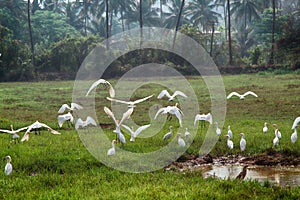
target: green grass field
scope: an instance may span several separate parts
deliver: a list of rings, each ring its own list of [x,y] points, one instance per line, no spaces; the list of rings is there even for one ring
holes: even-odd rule
[[[58,82],[0,83],[0,129],[9,129],[12,123],[16,129],[30,124],[37,120],[45,123],[61,132],[61,135],[52,135],[45,130],[39,135],[31,134],[29,141],[15,144],[11,139],[11,135],[5,134],[0,134],[0,157],[4,158],[7,154],[11,156],[14,170],[10,177],[0,172],[0,199],[243,199],[247,198],[256,199],[300,199],[300,188],[284,188],[273,186],[268,183],[263,184],[253,181],[203,179],[200,172],[184,172],[159,170],[147,173],[127,173],[112,169],[101,163],[89,153],[81,141],[78,134],[74,129],[64,125],[62,129],[58,129],[57,118],[57,111],[61,105],[72,101],[73,81],[60,81]],[[245,92],[249,90],[256,92],[260,98],[249,98],[244,100],[234,99],[227,101],[227,111],[226,118],[220,139],[210,153],[213,157],[231,154],[249,155],[262,154],[272,147],[272,142],[274,135],[271,124],[276,123],[282,134],[279,146],[275,150],[297,158],[300,154],[300,143],[299,139],[294,145],[290,143],[291,127],[294,119],[300,115],[300,75],[296,74],[275,75],[271,74],[263,74],[259,75],[230,75],[222,76],[227,94],[232,91]],[[161,139],[168,130],[169,125],[173,125],[176,133],[178,129],[178,122],[173,118],[164,124],[161,131],[153,137],[144,140],[137,138],[135,143],[130,143],[127,135],[128,144],[124,145],[117,144],[118,148],[136,152],[150,152],[162,148],[165,144]],[[210,97],[207,89],[201,78],[189,77],[188,79],[198,98],[201,112],[206,113],[210,111]],[[112,124],[112,120],[105,116],[103,110],[104,105],[111,105],[104,98],[109,94],[99,86],[96,96],[97,115],[100,122],[108,125]],[[145,102],[137,106],[132,117],[137,124],[141,125],[151,122],[142,113],[159,101],[153,102]],[[198,154],[205,135],[206,127],[202,130],[198,129],[192,145],[187,149],[186,154]],[[158,94],[163,87],[155,85],[145,85],[133,94],[134,98],[139,98],[152,94]],[[231,151],[227,149],[225,134],[229,124],[234,134],[233,141],[236,147]],[[247,143],[247,148],[245,152],[240,152],[239,148],[240,132],[244,132]],[[113,125],[103,131],[111,140],[115,137],[112,133]],[[262,130],[265,121],[269,123],[269,134],[263,134]],[[3,159],[0,165],[3,171],[6,161]],[[111,80],[113,86],[117,80]],[[163,104],[168,105],[167,100]]]

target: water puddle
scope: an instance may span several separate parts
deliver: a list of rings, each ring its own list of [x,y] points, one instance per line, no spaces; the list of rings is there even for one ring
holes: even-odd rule
[[[281,186],[300,186],[300,167],[282,166],[252,166],[248,166],[246,175],[244,180],[252,179],[253,181],[254,179],[262,183],[267,181],[276,185]],[[235,179],[242,170],[244,166],[238,165],[211,165],[210,169],[206,169],[208,170],[202,175],[205,177],[211,177],[209,176],[216,177],[222,179]]]

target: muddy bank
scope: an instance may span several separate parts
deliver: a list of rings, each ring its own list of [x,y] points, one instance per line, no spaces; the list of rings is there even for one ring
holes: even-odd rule
[[[182,171],[182,170],[191,169],[191,170],[200,169],[204,168],[209,165],[241,165],[276,166],[276,165],[283,166],[300,166],[300,157],[296,156],[292,156],[277,152],[268,152],[263,154],[246,156],[236,155],[232,155],[217,157],[212,157],[208,155],[201,157],[197,155],[184,155],[170,165],[166,167],[166,170],[171,170],[176,169]]]

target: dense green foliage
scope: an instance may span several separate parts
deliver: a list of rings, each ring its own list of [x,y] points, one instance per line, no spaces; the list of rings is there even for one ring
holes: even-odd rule
[[[4,73],[0,76],[0,81],[29,80],[36,80],[54,76],[44,73],[49,72],[59,74],[61,79],[65,74],[65,79],[74,78],[75,71],[86,56],[94,46],[108,36],[125,31],[129,31],[134,28],[142,27],[163,27],[171,29],[175,29],[178,17],[179,30],[197,40],[211,56],[219,67],[228,66],[229,49],[227,36],[228,26],[227,21],[226,0],[194,0],[185,2],[181,16],[178,16],[183,1],[179,0],[173,1],[144,1],[140,10],[140,1],[108,1],[107,7],[104,0],[91,1],[87,0],[68,1],[46,0],[34,0],[29,7],[31,22],[29,27],[27,12],[27,2],[23,0],[0,0],[0,25],[1,29],[0,52],[0,71]],[[272,4],[259,0],[232,0],[230,4],[231,11],[232,47],[233,61],[236,66],[268,66],[272,42]],[[298,53],[299,45],[299,0],[285,1],[276,1],[275,30],[274,66],[294,69],[299,67]],[[159,63],[173,63],[177,65],[174,55],[166,53]],[[136,66],[136,60],[127,57],[128,62],[121,62],[117,68],[125,68]],[[150,59],[147,53],[138,54],[140,63],[145,63]],[[32,49],[29,33],[30,29],[32,33]],[[140,11],[142,15],[142,24],[140,24]],[[189,69],[182,73],[189,71],[192,75],[193,70]],[[106,19],[106,7],[109,11]],[[63,49],[56,49],[63,44]],[[154,50],[154,55],[159,53]],[[186,64],[183,68],[189,68]],[[111,77],[114,72],[110,72]]]
[[[0,97],[3,102],[0,106],[1,117],[0,122],[0,128],[9,129],[10,124],[14,125],[15,129],[30,124],[36,120],[46,123],[63,134],[54,136],[45,130],[41,130],[41,135],[31,134],[29,141],[15,144],[11,139],[11,135],[5,134],[0,134],[0,152],[1,158],[7,155],[11,156],[14,169],[12,175],[7,177],[4,173],[0,173],[0,199],[7,199],[137,199],[246,199],[299,199],[300,193],[299,187],[295,188],[276,187],[269,183],[262,184],[254,181],[203,179],[200,171],[185,172],[160,170],[149,173],[138,174],[121,172],[107,167],[96,160],[87,150],[82,143],[76,131],[66,125],[59,129],[57,123],[57,111],[63,103],[69,103],[71,100],[73,81],[58,81],[54,82],[0,83]],[[264,122],[277,123],[282,134],[279,146],[274,148],[274,152],[282,152],[289,156],[300,157],[300,144],[299,137],[296,144],[291,144],[290,139],[292,120],[299,115],[299,87],[300,83],[299,72],[283,75],[281,71],[261,73],[257,75],[223,76],[226,92],[252,90],[258,94],[259,98],[250,97],[242,101],[238,99],[232,99],[228,101],[226,119],[220,140],[211,152],[212,157],[231,154],[242,155],[259,155],[264,153],[271,147],[274,136],[272,128],[268,134],[263,134],[262,129]],[[151,151],[155,148],[160,148],[165,145],[162,141],[163,134],[167,131],[171,122],[177,132],[178,122],[174,119],[166,123],[162,131],[148,139],[137,138],[135,142],[124,145],[117,144],[117,148],[124,148],[130,151],[140,152]],[[198,98],[201,111],[206,112],[210,111],[209,94],[204,82],[200,77],[189,77],[188,79]],[[108,124],[113,122],[103,112],[103,105],[109,106],[108,102],[103,100],[108,93],[105,89],[99,87],[96,94],[97,104],[97,114],[101,123]],[[136,123],[146,123],[143,113],[153,103],[163,103],[154,98],[137,106],[132,116]],[[187,151],[188,154],[197,154],[205,135],[206,126],[202,131],[199,127],[194,142]],[[152,93],[158,94],[161,88],[155,84],[140,88],[132,95],[133,99],[142,97]],[[235,146],[233,151],[228,150],[225,137],[226,131],[230,123],[234,135],[233,140]],[[247,143],[246,151],[241,153],[238,147],[239,132],[244,132]],[[114,127],[105,128],[105,133],[113,139],[111,134]],[[2,170],[5,164],[4,160],[0,165]],[[110,80],[113,85],[117,83],[116,80]],[[125,134],[126,138],[129,139],[129,135]]]

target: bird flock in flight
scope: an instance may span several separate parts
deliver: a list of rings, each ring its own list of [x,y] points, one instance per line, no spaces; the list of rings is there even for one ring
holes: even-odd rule
[[[124,124],[125,120],[130,118],[137,104],[141,103],[153,97],[155,95],[151,95],[134,101],[126,101],[114,98],[115,96],[115,91],[111,83],[103,79],[100,79],[93,83],[86,94],[86,96],[100,84],[108,85],[110,97],[105,97],[109,101],[128,105],[128,110],[124,112],[120,120],[116,119],[115,115],[108,107],[104,106],[104,112],[113,120],[115,127],[114,133],[116,134],[116,139],[112,140],[111,147],[107,152],[107,156],[113,156],[116,152],[115,143],[120,142],[126,145],[126,139],[121,130],[121,127],[130,133],[130,141],[134,142],[136,137],[143,131],[150,127],[152,125],[150,124],[143,125],[134,130],[132,126],[131,128]],[[54,135],[62,134],[47,125],[38,121],[37,121],[28,126],[14,130],[13,125],[11,125],[11,130],[0,129],[0,133],[7,133],[12,135],[12,138],[16,143],[19,139],[19,132],[25,131],[25,133],[21,139],[21,142],[28,141],[30,133],[33,131],[38,135],[41,128],[45,128]],[[59,114],[57,118],[60,129],[66,121],[69,126],[74,124],[74,118],[72,114],[73,110],[80,110],[84,108],[76,103],[71,103],[70,106],[67,104],[63,104],[58,111]],[[159,115],[167,114],[169,119],[174,114],[178,120],[180,128],[182,125],[183,113],[177,102],[174,106],[169,105],[161,108],[155,114],[154,119],[157,119]],[[182,92],[177,90],[172,95],[166,90],[162,90],[156,99],[163,99],[165,96],[169,101],[173,101],[176,97],[187,98],[189,97]],[[78,118],[75,124],[75,129],[83,128],[89,126],[97,126],[96,122],[92,117],[88,116],[85,120]],[[196,126],[198,121],[206,121],[213,125],[213,118],[210,112],[206,114],[196,114],[194,121],[194,126]],[[182,147],[186,146],[186,141],[188,141],[190,137],[190,133],[187,127],[183,138],[181,133],[176,134],[178,145]],[[227,97],[227,99],[237,97],[242,100],[249,95],[256,97],[258,97],[258,95],[251,91],[241,94],[234,92],[230,93]],[[291,142],[295,143],[297,139],[297,128],[300,121],[300,117],[297,117],[294,121],[292,128],[294,131],[291,136]],[[232,139],[233,135],[229,124],[226,136],[228,148],[233,150],[234,146]],[[276,124],[273,124],[275,136],[273,140],[273,146],[277,146],[281,137],[281,133],[278,129]],[[12,171],[11,157],[6,155],[7,163],[4,171],[6,175],[10,175]],[[246,146],[246,141],[244,133],[240,133],[241,137],[240,144],[240,150],[245,152]],[[163,136],[163,140],[166,141],[172,137],[173,133],[173,127],[169,126],[169,132]],[[216,129],[216,135],[221,136],[221,130],[218,126],[218,122],[214,122]],[[267,122],[265,122],[262,130],[264,134],[268,132]]]

